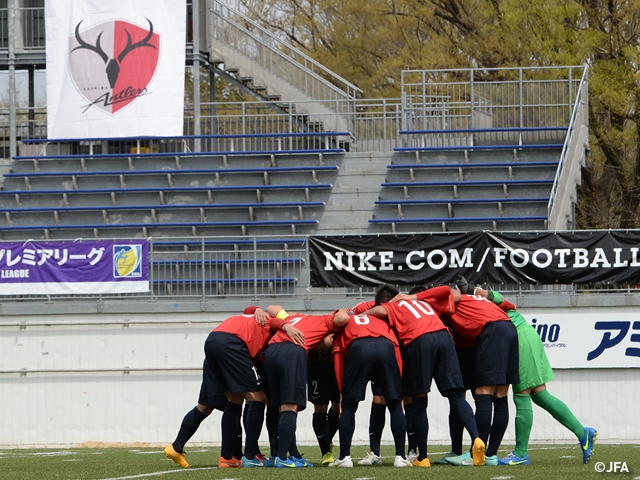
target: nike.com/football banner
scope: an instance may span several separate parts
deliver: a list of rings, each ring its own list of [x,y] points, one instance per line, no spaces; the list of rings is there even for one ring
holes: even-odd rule
[[[171,0],[86,0],[81,2],[70,0],[45,0],[48,134],[49,139],[149,136],[179,136],[183,134],[186,2]]]
[[[574,284],[640,283],[640,231],[601,232],[586,231],[582,232],[516,232],[498,233],[494,232],[388,235],[309,237],[311,285],[317,287],[374,286],[384,283],[400,285],[425,285],[451,283],[461,273],[472,283]]]

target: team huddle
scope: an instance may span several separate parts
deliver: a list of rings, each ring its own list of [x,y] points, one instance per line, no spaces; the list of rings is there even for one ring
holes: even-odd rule
[[[297,414],[307,407],[307,398],[314,406],[313,427],[322,455],[322,464],[332,467],[353,467],[350,449],[355,428],[355,414],[370,382],[373,393],[369,430],[371,450],[359,465],[381,464],[380,441],[388,408],[395,448],[394,467],[431,467],[427,452],[428,429],[427,402],[433,380],[450,407],[451,452],[434,462],[465,466],[529,465],[528,444],[533,421],[532,403],[536,403],[575,434],[581,446],[584,464],[591,459],[597,430],[582,425],[566,405],[547,391],[546,383],[555,378],[539,336],[512,304],[495,291],[470,287],[462,276],[453,288],[446,286],[431,288],[415,287],[406,294],[387,284],[379,288],[373,300],[324,315],[288,314],[281,306],[247,307],[243,314],[230,317],[210,332],[204,347],[203,379],[197,406],[185,415],[175,442],[165,448],[164,454],[182,467],[190,467],[184,455],[184,446],[213,409],[223,411],[220,468],[305,468],[314,467],[299,452],[296,442]],[[511,385],[516,410],[514,451],[502,459],[496,456],[509,422],[507,394]],[[269,457],[260,452],[258,440],[265,422],[269,439]],[[339,456],[332,455],[332,440],[339,433]],[[472,441],[468,450],[463,445],[464,429]],[[475,411],[465,397],[466,389],[472,394]]]

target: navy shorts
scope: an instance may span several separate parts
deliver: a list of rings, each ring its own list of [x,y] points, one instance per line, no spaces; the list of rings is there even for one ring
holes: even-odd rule
[[[406,347],[406,360],[403,378],[404,391],[406,395],[413,396],[430,392],[432,380],[435,380],[438,389],[442,393],[455,388],[463,389],[463,380],[453,339],[446,329],[434,332],[426,333],[411,341]]]
[[[474,346],[458,349],[456,351],[462,375],[464,388],[466,390],[474,390],[476,386],[475,380],[476,366],[476,346]]]
[[[372,380],[371,385],[371,390],[373,395],[376,396],[383,396],[383,392],[380,386],[379,386],[374,382]]]
[[[308,369],[308,401],[315,405],[327,405],[331,402],[335,403],[339,403],[340,399],[340,395],[336,379],[333,362],[325,361],[309,362]]]
[[[209,392],[209,395],[228,391],[235,393],[262,391],[262,381],[255,367],[246,345],[240,338],[232,334],[214,331],[209,334],[204,346],[206,358],[217,385],[215,392]]]
[[[268,345],[265,356],[265,369],[271,392],[270,405],[279,407],[284,404],[297,404],[300,412],[305,409],[307,401],[306,394],[308,356],[305,349],[288,341]]]
[[[268,399],[272,398],[271,397],[269,384],[265,369],[264,358],[261,360],[257,360],[254,364],[262,381],[262,389]]]
[[[228,400],[226,395],[224,392],[220,393],[215,378],[206,358],[203,363],[203,371],[202,382],[198,399],[198,403],[222,411],[224,411],[226,404]]]
[[[358,402],[365,399],[366,387],[369,381],[374,381],[387,402],[402,399],[402,383],[400,371],[397,363],[393,345],[391,341],[383,337],[376,338],[362,338],[354,340],[350,345],[345,362],[342,398],[343,404]]]
[[[476,386],[515,384],[519,383],[519,359],[517,330],[511,321],[497,320],[487,324],[478,338],[478,342],[476,346],[476,369],[475,382]]]

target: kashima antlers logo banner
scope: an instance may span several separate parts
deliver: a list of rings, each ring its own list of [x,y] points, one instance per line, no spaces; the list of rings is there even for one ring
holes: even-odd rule
[[[160,37],[158,33],[154,33],[152,20],[147,19],[150,25],[145,29],[124,21],[111,21],[99,24],[81,32],[82,20],[76,26],[74,35],[70,37],[70,51],[69,65],[72,78],[79,91],[88,101],[86,109],[94,106],[112,115],[140,97],[149,93],[148,87],[157,69],[160,50]]]
[[[93,138],[151,136],[177,136],[183,134],[184,86],[186,23],[186,3],[169,0],[114,0],[107,3],[101,0],[89,0],[81,2],[70,0],[45,0],[46,21],[48,138]]]

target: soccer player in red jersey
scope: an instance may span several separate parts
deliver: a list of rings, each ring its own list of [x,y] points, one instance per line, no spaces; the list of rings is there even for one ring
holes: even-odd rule
[[[373,397],[370,414],[369,423],[369,443],[370,451],[363,459],[358,462],[359,465],[378,465],[382,464],[382,457],[380,453],[381,445],[381,439],[385,423],[385,415],[387,407],[384,397],[379,387],[372,381],[371,386]],[[377,289],[374,300],[359,303],[349,310],[349,314],[357,314],[362,313],[377,305],[388,302],[400,292],[394,285],[384,284]],[[417,446],[415,440],[416,436],[414,431],[413,422],[411,397],[403,396],[403,403],[406,422],[408,445],[409,452],[407,458],[412,462],[416,457]],[[401,353],[404,359],[404,352],[401,347]]]
[[[533,422],[532,401],[548,412],[560,423],[574,433],[579,441],[582,449],[584,463],[588,463],[593,453],[593,447],[598,433],[593,427],[584,427],[565,403],[547,391],[546,383],[555,377],[539,334],[517,310],[515,305],[503,298],[500,293],[475,287],[473,294],[489,299],[507,313],[516,328],[518,338],[520,383],[513,385],[513,397],[516,408],[515,422],[516,444],[514,451],[505,458],[499,459],[500,465],[529,465],[528,444]],[[461,276],[462,288],[458,285],[461,290],[469,287],[465,278]]]
[[[300,330],[305,338],[304,344],[295,343],[283,332],[276,333],[270,341],[265,354],[265,369],[271,392],[271,406],[279,406],[280,414],[278,425],[278,455],[275,462],[275,468],[299,468],[313,466],[298,454],[295,438],[298,412],[306,408],[308,350],[312,349],[322,342],[326,336],[343,328],[349,321],[349,316],[346,310],[339,310],[327,315],[306,315],[297,313],[287,316],[286,321]],[[273,316],[279,314],[270,306],[267,312]]]
[[[259,402],[261,408],[251,408],[247,415],[245,458],[251,461],[256,461],[258,440],[264,419],[264,409],[267,399],[261,387],[262,382],[254,364],[255,359],[271,337],[273,331],[277,331],[295,342],[304,343],[304,335],[289,322],[273,317],[265,317],[258,322],[255,315],[257,307],[248,307],[243,314],[230,317],[224,321],[209,334],[204,346],[206,358],[217,385],[218,392],[224,391],[228,400],[222,418],[222,442],[221,455],[218,462],[219,468],[241,468],[241,460],[233,456],[233,441],[240,421],[243,403],[246,398],[248,403]]]
[[[474,465],[484,465],[484,442],[480,439],[471,408],[464,398],[463,382],[453,341],[448,329],[440,319],[437,312],[450,311],[454,308],[454,300],[450,293],[449,287],[441,287],[446,288],[428,302],[415,299],[387,302],[364,313],[387,318],[390,325],[397,333],[406,350],[403,379],[405,393],[412,396],[414,426],[418,447],[418,456],[413,462],[413,466],[430,467],[430,462],[427,455],[428,418],[426,412],[428,391],[434,378],[441,394],[449,400],[451,408],[455,411],[474,440],[473,451]]]
[[[331,359],[331,354],[334,334],[330,334],[316,347],[308,352],[309,357],[308,372],[308,401],[314,405],[312,425],[315,434],[322,454],[322,465],[329,465],[335,461],[332,451],[332,440],[337,432],[340,412],[340,394],[336,380],[333,361]]]
[[[203,363],[203,370],[202,381],[197,405],[184,416],[178,433],[173,443],[167,446],[164,450],[165,456],[171,459],[178,465],[185,468],[189,468],[190,466],[185,457],[184,446],[196,432],[202,422],[206,418],[212,413],[214,409],[224,412],[228,401],[226,394],[219,391],[215,378],[212,373],[206,358]],[[242,430],[240,427],[236,436],[236,441],[233,447],[233,455],[236,459],[242,456]]]
[[[391,413],[391,427],[394,438],[396,453],[394,466],[399,467],[412,466],[405,456],[406,423],[402,408],[402,382],[401,375],[402,363],[398,341],[388,324],[379,318],[362,315],[353,315],[343,330],[334,336],[333,356],[338,386],[342,394],[342,411],[339,422],[340,440],[340,457],[331,465],[335,467],[354,467],[350,454],[351,443],[355,426],[355,414],[359,402],[364,400],[367,383],[373,380],[381,391]]]
[[[431,302],[449,302],[448,309],[440,310],[448,316],[450,326],[456,334],[457,346],[462,347],[475,346],[475,397],[476,408],[475,417],[480,438],[487,444],[486,453],[486,465],[498,465],[497,452],[508,424],[508,404],[507,397],[509,385],[519,383],[518,364],[518,343],[516,329],[505,312],[484,297],[463,294],[444,286],[422,291],[413,296],[397,298],[406,301],[411,299],[424,300]],[[469,465],[469,458],[459,459],[461,465]],[[455,459],[447,459],[451,463],[456,463]],[[456,303],[451,303],[452,298]]]

